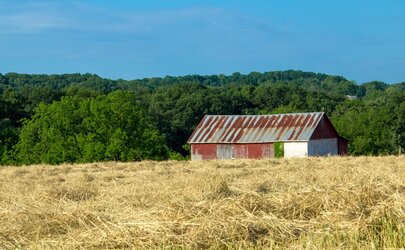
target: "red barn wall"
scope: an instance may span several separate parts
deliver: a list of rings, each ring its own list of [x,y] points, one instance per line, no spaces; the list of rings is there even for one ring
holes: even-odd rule
[[[267,158],[274,157],[274,148],[272,143],[255,143],[253,144],[233,144],[234,148],[233,151],[234,155],[233,153],[234,158],[247,158],[252,159]],[[241,154],[237,152],[242,152],[245,154]]]
[[[216,144],[191,144],[191,155],[192,159],[203,160],[217,159],[216,158]],[[201,159],[200,157],[201,155]]]
[[[339,155],[343,155],[343,156],[348,154],[348,141],[345,139],[339,136],[338,139],[338,153]]]
[[[222,148],[229,148],[232,155],[230,159],[247,158],[252,159],[267,158],[274,157],[274,148],[272,143],[254,143],[250,144],[239,143],[237,144],[191,144],[191,149],[192,159],[199,160],[205,160],[216,159],[218,158],[217,153],[217,146]]]

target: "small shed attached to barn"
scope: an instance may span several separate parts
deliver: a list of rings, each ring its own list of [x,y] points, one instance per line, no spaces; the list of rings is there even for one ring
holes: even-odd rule
[[[329,155],[347,155],[347,140],[340,136],[325,113],[321,112],[315,112],[311,113],[298,113],[266,115],[205,115],[190,137],[188,142],[191,146],[191,160],[218,159],[257,158],[322,156]]]

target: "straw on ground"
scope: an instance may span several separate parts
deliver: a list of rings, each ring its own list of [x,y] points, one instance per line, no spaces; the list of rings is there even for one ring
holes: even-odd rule
[[[225,247],[240,248],[371,248],[400,248],[405,246],[405,157],[373,157],[345,158],[324,158],[181,162],[98,163],[78,165],[13,167],[0,168],[0,248],[31,248],[35,249],[52,248],[142,248],[146,247],[215,248]]]

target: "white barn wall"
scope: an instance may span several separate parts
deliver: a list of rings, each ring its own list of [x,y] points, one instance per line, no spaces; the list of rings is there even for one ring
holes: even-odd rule
[[[322,139],[310,140],[308,144],[308,156],[316,156],[333,155],[337,155],[338,153],[338,142],[337,138],[331,138],[329,139]]]
[[[285,158],[298,157],[304,157],[308,156],[308,143],[306,142],[285,142],[284,145],[284,156]]]

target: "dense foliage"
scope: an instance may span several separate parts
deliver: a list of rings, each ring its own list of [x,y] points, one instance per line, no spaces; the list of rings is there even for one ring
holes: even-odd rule
[[[16,146],[17,160],[22,163],[37,163],[46,162],[51,163],[74,162],[85,162],[111,160],[117,160],[126,161],[148,159],[163,159],[167,158],[168,151],[163,139],[148,120],[143,108],[135,102],[134,93],[118,91],[105,96],[88,99],[84,99],[76,97],[63,97],[61,101],[55,102],[49,105],[41,104],[35,111],[35,115],[29,120],[25,121],[20,133],[20,140]]]
[[[338,131],[349,140],[349,152],[354,155],[373,155],[397,153],[400,147],[405,148],[405,82],[391,85],[381,82],[357,84],[342,77],[291,70],[289,71],[242,74],[202,76],[196,75],[178,77],[150,78],[130,81],[105,79],[91,74],[33,75],[10,73],[0,76],[0,164],[11,164],[81,162],[111,160],[131,161],[129,160],[179,158],[188,154],[186,143],[187,139],[204,114],[262,114],[296,112],[324,111],[332,120]],[[356,100],[349,100],[347,95],[356,96]]]

